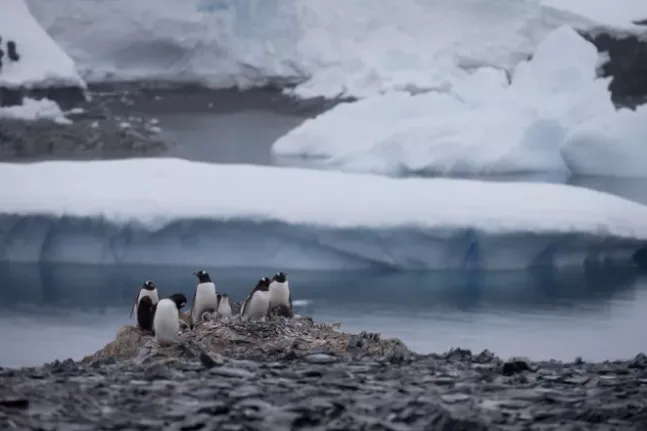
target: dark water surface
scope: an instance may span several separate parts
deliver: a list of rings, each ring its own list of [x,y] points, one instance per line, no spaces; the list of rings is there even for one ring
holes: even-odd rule
[[[513,272],[417,272],[401,273],[353,272],[293,272],[289,274],[297,312],[314,317],[317,321],[340,322],[344,331],[366,330],[400,338],[418,352],[444,351],[456,346],[478,350],[487,348],[504,357],[518,355],[540,358],[574,359],[577,355],[591,360],[632,356],[647,349],[643,328],[647,325],[647,280],[633,273],[568,273],[517,271]],[[0,317],[0,366],[32,365],[67,357],[80,358],[95,351],[114,338],[117,328],[128,323],[129,310],[140,285],[146,279],[155,279],[163,295],[182,291],[191,299],[195,283],[192,273],[196,268],[86,266],[57,264],[52,265],[2,264],[0,268],[3,296]],[[255,279],[265,274],[264,270],[232,269],[212,272],[219,290],[228,293],[235,300],[242,300],[249,291]]]

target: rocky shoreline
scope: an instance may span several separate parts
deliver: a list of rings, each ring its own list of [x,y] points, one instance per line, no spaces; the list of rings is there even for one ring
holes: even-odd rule
[[[477,355],[459,348],[443,354],[417,355],[398,340],[385,340],[377,334],[345,334],[332,325],[318,324],[309,319],[286,319],[275,317],[266,322],[248,323],[233,320],[210,322],[181,335],[178,345],[161,349],[153,338],[132,327],[121,328],[116,339],[98,352],[78,362],[67,360],[36,368],[0,369],[0,429],[89,430],[97,429],[180,430],[393,430],[647,430],[647,357],[642,354],[631,360],[599,363],[576,362],[533,362],[522,358],[505,361],[486,351]]]

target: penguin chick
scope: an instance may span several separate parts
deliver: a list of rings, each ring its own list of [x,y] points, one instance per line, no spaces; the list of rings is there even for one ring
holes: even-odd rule
[[[140,300],[137,307],[137,323],[139,328],[146,331],[152,332],[153,328],[153,324],[155,309],[155,305],[154,305],[150,296],[143,296]]]
[[[273,277],[270,286],[270,300],[272,308],[282,305],[292,309],[292,299],[287,276],[284,272],[278,272]]]
[[[205,322],[215,320],[217,316],[217,314],[214,309],[210,308],[205,310],[201,314],[199,322]]]
[[[244,302],[241,311],[241,317],[243,321],[263,319],[268,310],[270,303],[269,285],[271,281],[268,277],[263,277],[258,282],[250,294]]]
[[[179,317],[180,309],[185,305],[187,301],[185,296],[181,294],[176,294],[169,298],[165,298],[159,301],[155,312],[153,324],[155,336],[161,346],[167,346],[172,344],[177,341],[179,329]]]
[[[229,296],[226,294],[217,294],[218,302],[217,309],[216,309],[218,317],[229,317],[233,314]]]
[[[210,308],[216,310],[218,303],[216,288],[209,275],[206,271],[202,270],[193,274],[198,278],[198,284],[193,299],[191,310],[191,320],[194,325],[198,323],[200,318],[205,310]]]
[[[157,288],[154,282],[150,280],[146,280],[143,284],[136,298],[135,299],[133,307],[131,311],[130,318],[132,318],[133,314],[137,312],[138,305],[143,296],[147,296],[151,298],[153,306],[159,302],[159,297]]]

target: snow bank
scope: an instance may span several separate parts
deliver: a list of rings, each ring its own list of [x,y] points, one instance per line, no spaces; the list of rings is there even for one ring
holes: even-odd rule
[[[85,88],[85,83],[76,72],[74,62],[63,52],[38,23],[31,14],[24,0],[5,0],[2,4],[0,14],[0,37],[3,41],[0,45],[5,52],[2,68],[0,70],[0,86],[12,88],[22,86],[29,88],[38,87],[67,86]],[[18,62],[10,61],[6,53],[6,43],[10,40],[15,41],[20,58]]]
[[[392,93],[340,105],[301,125],[276,141],[272,150],[275,155],[317,158],[321,166],[344,170],[393,174],[413,173],[454,174],[481,174],[556,171],[586,174],[645,175],[647,171],[647,109],[616,111],[611,99],[606,78],[595,78],[599,57],[595,47],[568,27],[560,27],[549,34],[539,46],[530,61],[520,63],[514,71],[510,86],[503,71],[482,68],[454,86],[451,92],[419,94]],[[630,169],[620,162],[631,158]]]
[[[532,52],[541,39],[551,30],[564,23],[584,27],[596,25],[595,21],[574,13],[544,6],[537,0],[385,0],[376,5],[374,0],[89,0],[29,0],[29,4],[39,21],[76,61],[86,78],[92,81],[115,80],[160,80],[199,82],[216,87],[251,87],[270,83],[299,83],[293,93],[300,97],[335,97],[339,95],[362,97],[393,90],[446,89],[465,74],[464,69],[484,65],[509,69]],[[620,10],[625,0],[613,1],[609,7]]]
[[[60,124],[72,124],[71,120],[67,119],[56,102],[46,99],[35,100],[29,98],[25,98],[22,105],[7,107],[0,107],[0,119],[5,118],[31,121],[38,120],[52,120]]]
[[[348,269],[371,268],[412,269],[480,267],[485,269],[522,268],[535,265],[574,266],[607,262],[624,263],[647,241],[647,207],[612,195],[576,187],[537,183],[504,183],[442,179],[396,179],[378,176],[288,168],[205,164],[174,159],[75,162],[52,162],[17,165],[0,163],[0,183],[13,185],[0,188],[0,260],[18,262],[139,263],[314,269]]]

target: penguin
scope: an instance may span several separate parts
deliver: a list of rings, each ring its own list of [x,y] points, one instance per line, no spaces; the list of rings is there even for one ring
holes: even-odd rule
[[[273,277],[270,286],[270,300],[272,308],[282,305],[288,307],[292,310],[292,303],[291,292],[289,288],[289,283],[287,279],[287,275],[283,272],[277,272]]]
[[[7,43],[7,53],[8,57],[11,61],[15,62],[19,61],[20,57],[20,56],[17,52],[16,48],[16,44],[14,40],[9,40]]]
[[[146,331],[153,332],[153,323],[156,304],[154,304],[150,296],[142,296],[137,306],[137,323],[139,328]]]
[[[159,301],[159,297],[157,288],[153,281],[147,280],[142,286],[135,300],[135,303],[131,312],[130,317],[132,319],[133,313],[137,313],[138,305],[143,296],[147,296],[151,298],[153,305],[157,304]]]
[[[186,297],[182,294],[175,294],[161,300],[157,304],[154,316],[153,324],[154,334],[156,338],[161,346],[167,346],[172,344],[177,341],[179,329],[179,318],[181,314],[181,309],[187,302]]]
[[[232,309],[229,297],[227,294],[217,294],[218,299],[216,312],[218,317],[228,317],[232,316]]]
[[[263,277],[258,282],[256,286],[245,300],[241,309],[241,317],[243,321],[263,319],[267,313],[270,303],[270,297],[269,288],[271,281],[268,277]]]
[[[215,284],[212,281],[209,275],[206,271],[202,270],[201,271],[194,273],[199,282],[196,288],[194,295],[190,313],[192,322],[197,323],[201,317],[203,312],[209,308],[216,310],[218,305],[218,301]]]
[[[186,296],[180,293],[176,293],[168,297],[178,305],[178,317],[181,325],[184,324],[190,327],[190,321],[186,313],[185,314],[182,310],[187,304]]]

